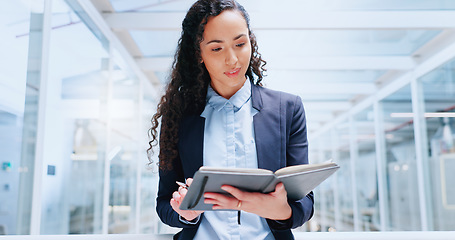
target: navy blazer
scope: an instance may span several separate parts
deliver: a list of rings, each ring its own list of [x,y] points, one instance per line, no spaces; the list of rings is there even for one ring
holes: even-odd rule
[[[306,120],[303,105],[300,97],[285,93],[271,90],[252,84],[252,106],[259,111],[253,118],[258,164],[259,168],[275,171],[281,168],[288,166],[308,163],[308,150]],[[177,181],[184,182],[186,178],[192,178],[195,173],[203,164],[203,142],[205,122],[205,118],[198,115],[184,116],[179,128],[178,159],[174,160],[173,170],[159,172],[160,176],[156,210],[162,222],[173,227],[184,228],[173,239],[194,239],[199,224],[192,225],[183,223],[179,220],[179,216],[170,205],[170,200],[174,191],[178,189]],[[288,200],[292,210],[292,215],[290,219],[285,221],[278,221],[266,219],[275,239],[294,239],[290,229],[301,226],[312,217],[314,209],[313,193],[311,192],[305,198],[295,201]]]

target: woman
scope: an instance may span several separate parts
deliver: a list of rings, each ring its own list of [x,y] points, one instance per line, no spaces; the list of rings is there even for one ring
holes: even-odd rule
[[[202,166],[253,168],[262,168],[274,171],[287,166],[308,163],[307,149],[306,122],[302,103],[299,97],[284,93],[265,89],[261,85],[265,63],[258,52],[255,38],[249,27],[249,19],[245,9],[234,0],[199,0],[191,7],[182,23],[183,30],[176,54],[171,76],[171,80],[152,120],[150,151],[157,140],[158,119],[162,117],[161,121],[159,162],[160,168],[160,176],[157,203],[157,212],[162,221],[170,226],[184,228],[173,238],[178,239],[293,239],[291,228],[299,227],[313,216],[313,192],[298,201],[288,200],[283,184],[278,184],[274,192],[268,194],[244,192],[231,186],[223,186],[224,190],[234,197],[229,197],[223,194],[205,193],[205,203],[213,204],[214,209],[228,209],[228,211],[208,211],[204,212],[180,210],[179,206],[186,193],[186,189],[177,186],[176,181],[186,181],[189,185],[195,172]]]

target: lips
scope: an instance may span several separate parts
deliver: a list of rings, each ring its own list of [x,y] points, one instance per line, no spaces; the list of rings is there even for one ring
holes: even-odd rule
[[[240,70],[240,68],[236,68],[234,69],[233,69],[229,71],[224,72],[224,74],[228,76],[229,77],[235,77],[239,74]]]

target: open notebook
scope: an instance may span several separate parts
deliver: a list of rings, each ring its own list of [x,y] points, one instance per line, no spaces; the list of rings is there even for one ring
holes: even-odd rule
[[[291,166],[280,169],[275,172],[263,169],[225,168],[201,167],[195,174],[191,185],[185,197],[180,206],[181,210],[212,210],[212,204],[205,204],[203,195],[206,191],[229,194],[221,189],[221,185],[230,185],[246,191],[268,193],[274,191],[276,184],[283,182],[288,195],[288,199],[297,200],[305,196],[317,186],[340,168],[336,163],[330,162],[316,164],[308,164]]]

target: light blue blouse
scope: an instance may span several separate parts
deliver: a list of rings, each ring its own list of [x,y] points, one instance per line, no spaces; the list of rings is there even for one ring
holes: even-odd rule
[[[251,94],[251,83],[247,79],[242,87],[228,100],[224,98],[217,93],[209,86],[207,96],[207,103],[201,116],[205,118],[203,161],[204,166],[242,168],[258,168],[256,148],[253,124],[253,117],[258,111],[252,107]],[[206,211],[203,215],[199,228],[194,239],[200,240],[211,239],[274,239],[269,227],[265,219],[253,214],[241,211],[240,224],[238,224],[238,211]]]

